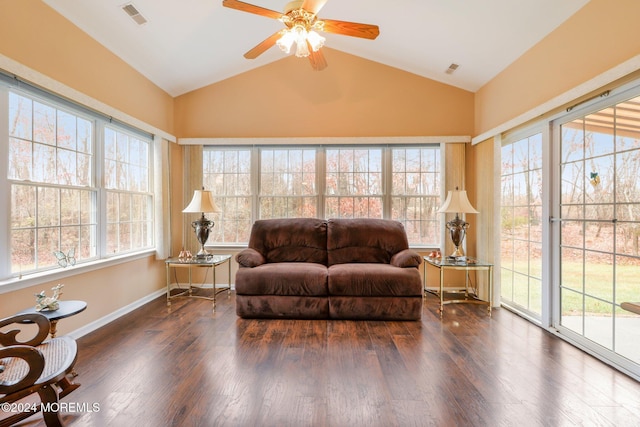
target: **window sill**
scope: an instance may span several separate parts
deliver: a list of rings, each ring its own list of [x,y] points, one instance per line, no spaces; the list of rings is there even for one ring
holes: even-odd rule
[[[0,281],[0,294],[6,293],[41,284],[59,280],[69,277],[94,271],[124,263],[133,261],[151,256],[155,254],[155,250],[151,249],[133,254],[129,254],[82,263],[72,267],[49,270],[44,272],[32,273],[21,276],[10,278],[6,280]]]

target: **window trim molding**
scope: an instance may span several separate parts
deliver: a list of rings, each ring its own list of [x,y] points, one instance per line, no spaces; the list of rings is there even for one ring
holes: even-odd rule
[[[13,277],[0,281],[0,295],[6,293],[30,287],[53,282],[69,277],[73,277],[77,275],[99,270],[121,264],[127,263],[141,259],[151,257],[155,255],[155,249],[148,249],[143,251],[119,255],[108,258],[99,259],[82,263],[72,267],[55,269],[26,274],[22,277],[18,276]]]
[[[413,136],[409,137],[397,136],[390,136],[388,137],[293,137],[271,138],[178,138],[178,145],[241,146],[272,146],[276,145],[285,146],[293,145],[298,146],[310,145],[315,146],[340,145],[415,145],[449,143],[471,143],[471,136]]]

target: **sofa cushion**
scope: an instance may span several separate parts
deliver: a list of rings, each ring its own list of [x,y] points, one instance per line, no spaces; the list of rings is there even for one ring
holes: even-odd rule
[[[268,263],[252,268],[239,268],[236,274],[236,295],[269,295],[292,296],[327,296],[327,269],[325,265],[314,263],[282,262],[280,263]]]
[[[351,263],[349,264],[338,264],[330,266],[328,270],[329,274],[328,287],[329,295],[361,297],[376,296],[422,296],[422,282],[418,268],[400,268],[388,264],[372,263]]]
[[[327,225],[325,220],[310,218],[283,218],[279,219],[258,220],[253,224],[248,247],[256,250],[264,256],[267,263],[290,262],[302,262],[317,263],[326,265],[327,261]]]
[[[359,262],[366,263],[382,263],[389,264],[392,256],[401,251],[408,248],[408,240],[403,226],[400,222],[389,220],[365,218],[361,219],[332,219],[328,220],[327,237],[328,265]]]

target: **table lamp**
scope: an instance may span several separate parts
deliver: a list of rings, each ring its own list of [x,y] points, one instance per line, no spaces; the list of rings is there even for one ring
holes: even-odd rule
[[[448,191],[447,199],[437,213],[455,213],[455,218],[446,223],[446,226],[449,231],[451,239],[455,247],[452,257],[459,257],[464,256],[461,246],[465,236],[469,224],[458,215],[461,213],[479,213],[471,204],[468,199],[466,191],[459,190],[457,186],[455,191]]]
[[[205,191],[203,187],[203,190],[195,190],[192,200],[182,212],[185,213],[201,213],[201,217],[191,223],[199,243],[201,247],[199,251],[196,255],[196,258],[204,258],[209,255],[204,246],[208,239],[210,232],[214,225],[213,221],[209,220],[205,217],[205,213],[209,213],[220,212],[214,201],[210,191]]]

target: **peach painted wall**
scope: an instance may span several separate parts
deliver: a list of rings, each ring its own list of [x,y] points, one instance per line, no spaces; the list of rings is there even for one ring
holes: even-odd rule
[[[483,87],[476,93],[475,108],[475,135],[481,134],[589,80],[640,53],[640,26],[637,21],[640,16],[640,0],[592,0],[568,20]]]
[[[169,133],[173,133],[173,98],[41,1],[37,0],[21,0],[17,1],[3,0],[0,3],[0,53],[26,66],[134,117]]]
[[[35,294],[44,290],[47,295],[52,295],[51,288],[60,283],[64,284],[62,300],[82,300],[88,303],[86,310],[78,315],[62,320],[58,324],[58,331],[60,335],[73,331],[101,318],[107,316],[124,307],[151,294],[166,285],[164,263],[155,261],[155,257],[149,257],[77,275],[53,282],[49,282],[0,295],[0,318],[12,315],[18,311],[35,305]]]
[[[156,86],[39,0],[0,0],[0,54],[37,72],[168,133],[173,133],[173,98]],[[59,325],[61,333],[74,330],[148,296],[166,285],[164,263],[151,256],[85,273],[80,273],[55,282],[46,282],[19,290],[0,294],[0,317],[4,317],[35,304],[34,294],[44,290],[50,295],[52,287],[59,283],[65,283],[63,299],[80,299],[88,302],[88,309],[80,315],[61,321]]]
[[[183,95],[176,98],[175,107],[176,136],[180,138],[217,137],[298,137],[341,136],[418,136],[473,135],[473,93],[417,76],[400,70],[334,50],[324,48],[325,56],[329,65],[321,72],[313,71],[307,61],[291,56],[259,68]]]

